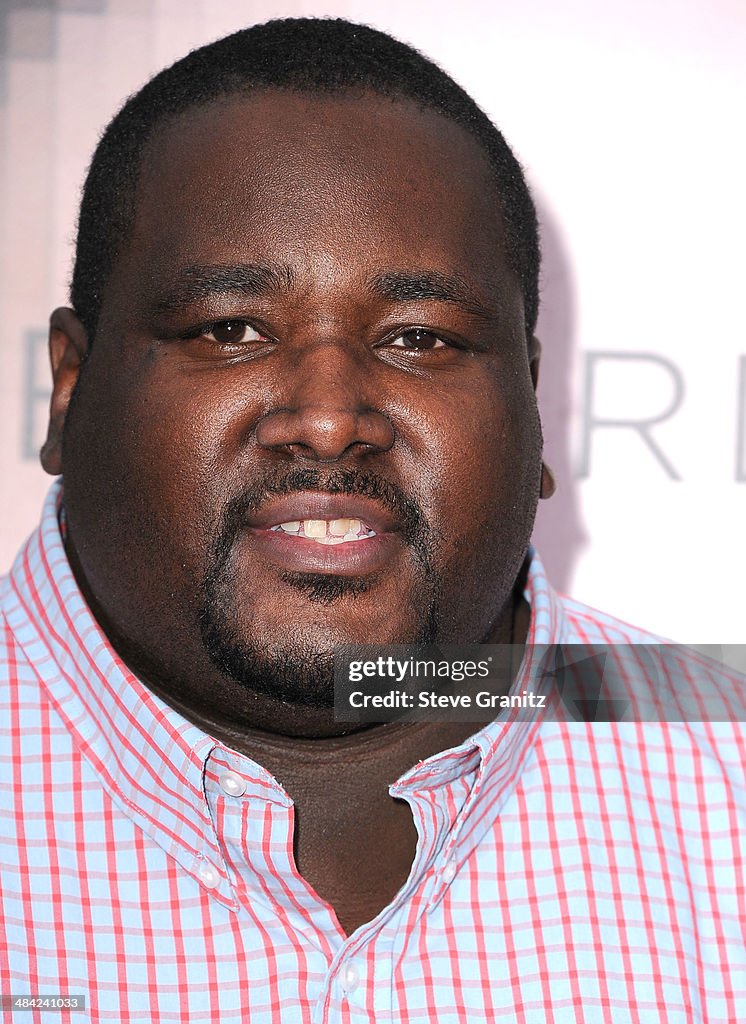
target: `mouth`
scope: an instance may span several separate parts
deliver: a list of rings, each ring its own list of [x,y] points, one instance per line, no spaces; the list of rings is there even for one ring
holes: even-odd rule
[[[360,519],[354,518],[338,518],[330,520],[316,519],[309,519],[284,522],[270,527],[271,531],[283,533],[297,538],[309,539],[323,545],[333,545],[360,542],[376,536],[376,532]]]
[[[366,575],[385,568],[403,549],[402,527],[396,518],[379,501],[358,495],[345,495],[314,492],[299,492],[267,499],[245,523],[254,546],[282,571],[347,575]]]

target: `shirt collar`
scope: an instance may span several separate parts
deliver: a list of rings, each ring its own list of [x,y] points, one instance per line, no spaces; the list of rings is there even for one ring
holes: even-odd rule
[[[74,741],[124,812],[188,872],[198,879],[205,860],[222,865],[222,856],[205,795],[205,764],[218,743],[149,690],[121,661],[89,610],[75,580],[63,546],[58,519],[63,485],[59,480],[49,490],[40,527],[17,557],[9,582],[15,599],[9,606],[11,624],[51,702],[66,725]],[[459,746],[430,757],[404,774],[389,790],[398,797],[441,786],[474,771],[472,794],[460,818],[477,799],[490,801],[492,820],[517,780],[539,726],[539,714],[529,716],[502,715]],[[524,595],[532,611],[526,654],[513,690],[535,686],[539,677],[538,650],[562,640],[566,632],[565,610],[549,583],[538,556],[532,550]],[[234,755],[253,770],[258,790],[288,804],[288,796],[268,772],[242,755]],[[226,874],[213,894],[228,905],[236,907]],[[470,849],[484,830],[470,829]],[[451,841],[457,843],[459,829],[454,829]]]
[[[552,706],[551,675],[546,672],[546,656],[556,645],[569,640],[570,630],[563,603],[550,584],[542,563],[534,548],[529,548],[527,577],[523,595],[531,610],[530,624],[523,659],[510,693],[532,692],[546,697],[546,708],[535,707],[518,711],[506,710],[459,746],[435,755],[406,773],[390,789],[391,795],[402,796],[409,792],[446,783],[455,775],[475,770],[474,782],[469,796],[449,837],[444,856],[452,855],[457,862],[463,862],[489,828],[516,785],[532,749],[541,724]],[[477,805],[488,809],[475,824],[473,812]]]

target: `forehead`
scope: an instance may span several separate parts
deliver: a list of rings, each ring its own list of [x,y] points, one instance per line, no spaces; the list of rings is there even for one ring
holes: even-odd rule
[[[465,276],[487,293],[518,287],[506,265],[502,217],[489,161],[479,144],[459,125],[412,102],[372,95],[317,96],[269,89],[249,96],[233,96],[190,111],[167,124],[146,149],[138,184],[133,231],[123,259],[130,274],[152,281],[170,267],[253,259],[283,260],[318,277],[326,268],[344,266],[363,275],[410,264]]]

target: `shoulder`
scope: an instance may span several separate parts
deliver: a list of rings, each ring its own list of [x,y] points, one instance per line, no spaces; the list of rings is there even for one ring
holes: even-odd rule
[[[549,580],[539,554],[532,546],[528,552],[528,571],[523,595],[531,609],[531,626],[528,642],[536,644],[654,644],[667,643],[661,637],[639,628],[556,591]]]
[[[611,644],[648,644],[655,645],[671,643],[662,637],[564,595],[556,595],[562,607],[567,630],[566,634],[568,642]]]
[[[571,683],[569,704],[574,707],[573,697],[591,698],[592,710],[602,709],[600,714],[569,716],[584,719],[588,731],[571,729],[576,745],[584,735],[595,754],[608,746],[625,766],[627,780],[642,768],[645,760],[661,780],[675,773],[682,784],[698,790],[704,774],[712,787],[719,778],[722,786],[746,806],[743,795],[746,782],[746,677],[743,672],[697,649],[675,643],[566,596],[555,594],[561,626],[555,639],[564,673],[563,684]],[[605,709],[613,721],[604,720]]]

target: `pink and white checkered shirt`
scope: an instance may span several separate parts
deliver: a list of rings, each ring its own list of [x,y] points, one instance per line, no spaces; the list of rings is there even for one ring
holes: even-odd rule
[[[80,596],[66,558],[57,524],[58,484],[48,498],[41,527],[24,548],[2,590],[0,727],[6,735],[0,753],[0,992],[85,995],[86,1011],[73,1014],[37,1010],[22,1017],[36,1021],[84,1020],[163,1024],[366,1021],[414,1024],[473,1022],[723,1022],[746,1021],[745,729],[734,722],[662,724],[497,720],[458,747],[429,758],[392,784],[390,792],[409,801],[420,840],[410,877],[389,906],[347,937],[332,911],[298,874],[292,858],[293,803],[274,778],[252,760],[218,743],[151,693],[119,660]],[[535,557],[527,584],[532,643],[648,643],[652,638],[553,593]],[[527,658],[519,686],[532,670]]]

